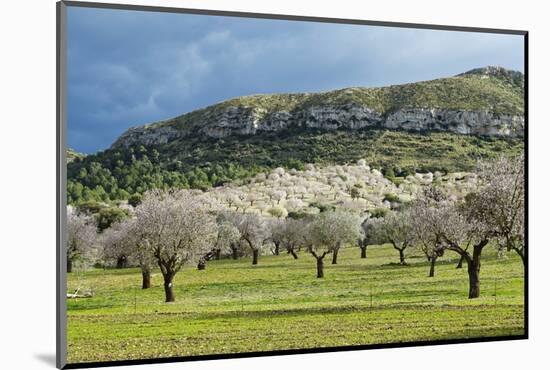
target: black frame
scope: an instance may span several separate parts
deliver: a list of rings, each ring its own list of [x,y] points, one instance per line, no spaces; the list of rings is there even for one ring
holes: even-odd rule
[[[504,34],[524,36],[524,74],[525,78],[524,93],[524,133],[525,209],[525,245],[528,246],[529,235],[528,206],[528,140],[529,133],[528,112],[529,69],[528,56],[528,31],[520,30],[451,26],[432,24],[407,23],[306,16],[197,9],[93,2],[71,1],[58,1],[56,5],[57,48],[56,79],[57,96],[56,103],[57,136],[56,147],[56,173],[57,179],[56,198],[57,202],[56,217],[57,242],[56,259],[56,368],[63,369],[90,368],[116,366],[224,359],[334,352],[374,349],[489,342],[528,339],[529,325],[528,314],[529,308],[528,303],[529,287],[528,283],[529,269],[528,247],[525,251],[524,300],[524,334],[520,335],[483,338],[422,341],[411,342],[314,348],[225,354],[213,354],[192,356],[94,362],[67,364],[66,359],[67,342],[66,289],[66,260],[65,245],[66,213],[66,103],[66,6],[77,7],[190,14],[224,16],[246,18],[269,19],[378,26],[389,27]]]

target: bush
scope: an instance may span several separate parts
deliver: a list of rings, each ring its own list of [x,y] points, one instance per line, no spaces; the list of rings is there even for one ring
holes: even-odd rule
[[[401,203],[401,200],[398,195],[392,193],[388,193],[384,195],[383,201],[387,201],[391,203]]]
[[[411,175],[411,170],[406,168],[402,169],[398,174],[397,172],[397,176],[405,178],[406,177],[410,175]]]
[[[388,177],[388,181],[389,179],[391,182],[397,186],[398,186],[404,182],[404,178],[400,177]]]
[[[100,210],[98,214],[96,215],[96,219],[98,227],[98,231],[101,232],[108,228],[115,222],[119,222],[128,217],[128,214],[126,210],[121,209],[117,207],[107,207],[109,208],[104,208]]]
[[[335,209],[335,206],[331,205],[323,204],[319,202],[313,202],[309,204],[309,207],[318,208],[320,212],[321,213],[326,211],[330,211]],[[290,213],[289,216],[290,218]]]
[[[135,193],[129,197],[128,200],[128,204],[129,204],[134,207],[137,207],[140,203],[141,205],[142,197],[140,194],[136,193]]]
[[[373,218],[383,218],[388,213],[388,209],[386,208],[375,208],[375,209],[368,211]]]
[[[391,167],[383,167],[381,171],[384,176],[388,178],[396,177],[395,176],[395,172],[393,168]]]
[[[299,211],[293,211],[289,212],[287,217],[293,219],[302,219],[308,216],[308,213]]]
[[[297,159],[290,159],[286,161],[285,166],[286,168],[291,169],[297,169],[295,170],[303,171],[305,167],[303,162]]]
[[[108,205],[104,203],[95,201],[86,201],[78,204],[77,207],[78,211],[83,213],[92,214],[96,214],[100,212],[103,209],[108,207]]]
[[[350,197],[351,195],[352,199],[356,199],[360,197],[361,196],[361,192],[360,191],[357,187],[353,187],[350,192]]]
[[[281,207],[273,207],[267,210],[267,212],[272,216],[278,218],[282,218],[286,217],[288,213],[287,212],[285,208]]]

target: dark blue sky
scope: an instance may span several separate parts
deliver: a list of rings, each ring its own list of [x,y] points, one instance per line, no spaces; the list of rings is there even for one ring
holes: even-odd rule
[[[68,7],[68,146],[86,154],[108,148],[119,135],[130,127],[168,118],[233,97],[261,93],[321,91],[353,86],[380,86],[450,76],[481,66],[496,65],[523,71],[523,38],[519,36],[318,23],[114,10]]]

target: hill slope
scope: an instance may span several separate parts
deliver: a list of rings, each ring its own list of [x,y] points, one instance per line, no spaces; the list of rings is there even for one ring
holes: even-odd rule
[[[198,135],[220,138],[236,135],[251,135],[264,132],[271,132],[294,128],[314,128],[327,130],[342,129],[360,129],[372,127],[411,130],[416,131],[435,130],[487,136],[503,136],[522,137],[524,124],[524,81],[523,74],[498,67],[485,67],[447,78],[378,88],[365,88],[357,87],[319,93],[275,94],[246,96],[233,99],[182,115],[172,119],[130,129],[115,142],[113,147],[128,146],[137,144],[152,145],[163,144]]]
[[[261,95],[234,99],[166,121],[132,129],[124,134],[106,151],[73,160],[68,166],[68,196],[71,203],[92,200],[108,201],[128,198],[131,194],[161,187],[187,187],[204,189],[240,179],[244,179],[276,167],[303,169],[306,162],[324,165],[349,163],[364,158],[371,167],[380,169],[389,177],[429,171],[455,172],[473,170],[478,159],[491,157],[501,153],[517,153],[523,151],[523,74],[488,66],[450,78],[382,88],[353,88],[315,94]],[[480,135],[466,135],[462,133],[476,133]]]
[[[85,156],[85,154],[77,152],[71,148],[68,148],[66,152],[66,160],[68,164],[78,158],[79,159],[83,159]]]

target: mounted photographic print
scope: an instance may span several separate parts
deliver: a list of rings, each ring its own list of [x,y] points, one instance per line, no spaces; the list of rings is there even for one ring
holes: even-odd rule
[[[472,342],[527,338],[526,142],[527,32],[230,12],[73,2],[58,2],[58,367],[66,368]]]

